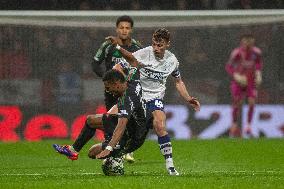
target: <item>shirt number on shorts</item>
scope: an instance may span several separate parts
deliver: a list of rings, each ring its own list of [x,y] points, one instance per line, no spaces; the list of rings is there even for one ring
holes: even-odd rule
[[[155,106],[159,108],[163,108],[164,107],[163,102],[159,100],[155,100]]]

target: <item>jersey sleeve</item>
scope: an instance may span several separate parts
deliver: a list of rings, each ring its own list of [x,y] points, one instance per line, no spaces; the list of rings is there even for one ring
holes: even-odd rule
[[[98,62],[96,63],[101,64],[104,59],[105,59],[106,53],[106,51],[105,53],[107,47],[112,44],[108,41],[105,41],[100,47],[95,54],[94,58],[95,62]]]
[[[171,74],[172,76],[176,78],[180,78],[181,76],[179,69],[179,62],[175,56],[173,58],[174,64],[176,64],[176,66],[174,70]]]
[[[136,51],[143,48],[142,44],[138,41],[134,39],[132,39],[132,42],[135,46],[135,51]]]
[[[228,61],[226,64],[225,69],[230,76],[231,74],[231,76],[235,73],[237,65],[237,62],[240,58],[240,54],[238,49],[234,49],[231,53]]]
[[[104,73],[103,68],[102,70],[101,64],[105,58],[106,52],[105,52],[107,47],[111,44],[109,43],[111,42],[105,41],[100,47],[97,51],[95,55],[91,65],[92,67],[93,72],[96,73],[97,76],[102,77]]]
[[[255,68],[257,71],[261,71],[263,66],[263,64],[262,53],[260,49],[255,47],[254,50],[257,56],[255,62]]]

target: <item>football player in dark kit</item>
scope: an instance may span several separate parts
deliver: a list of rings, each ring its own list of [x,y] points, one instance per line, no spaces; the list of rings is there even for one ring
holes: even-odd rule
[[[151,114],[147,113],[142,98],[142,89],[140,84],[139,73],[136,68],[127,69],[127,74],[126,76],[124,66],[127,62],[115,65],[113,69],[108,71],[104,74],[103,81],[107,91],[118,96],[118,103],[111,108],[106,114],[99,114],[89,115],[81,132],[77,139],[72,146],[68,145],[63,146],[56,144],[53,145],[56,151],[72,160],[78,159],[78,155],[75,151],[80,151],[85,144],[90,140],[95,133],[97,129],[104,129],[106,134],[106,138],[104,142],[92,146],[89,152],[88,157],[93,158],[120,157],[125,154],[133,152],[143,144],[150,128],[152,128],[152,119]]]
[[[94,57],[94,61],[92,63],[92,68],[95,73],[101,78],[104,74],[104,70],[107,71],[111,70],[114,66],[124,62],[121,54],[109,40],[106,40],[100,47],[97,51]],[[132,29],[134,24],[133,19],[129,16],[125,15],[117,18],[116,24],[116,30],[117,36],[122,42],[122,46],[132,52],[139,50],[141,46],[137,41],[131,38]],[[76,139],[73,145],[67,145],[63,146],[59,145],[55,146],[55,150],[59,152],[65,154],[69,159],[74,160],[78,159],[79,152],[86,143],[92,138],[95,133],[95,130],[84,126],[81,131],[80,135]],[[113,94],[106,90],[105,91],[105,104],[108,111],[117,103],[118,96]],[[103,128],[105,132],[105,138],[107,139],[111,137],[112,133],[107,131],[108,130],[113,131],[114,127],[116,126],[115,123],[109,123],[107,128]],[[123,155],[125,160],[129,162],[134,162],[133,153]],[[129,69],[124,69],[125,74],[128,75]],[[102,68],[102,63],[104,63],[105,69]],[[88,122],[88,118],[86,122]]]
[[[109,40],[106,40],[100,47],[97,51],[94,57],[94,61],[92,63],[92,67],[93,71],[98,75],[96,76],[102,77],[104,72],[102,67],[102,63],[104,62],[105,70],[106,71],[110,70],[116,64],[120,62],[121,62],[122,56],[121,54]],[[130,52],[134,52],[142,48],[140,43],[135,40],[136,39],[131,38],[132,30],[134,25],[134,21],[133,20],[130,16],[125,15],[117,18],[116,25],[116,30],[117,36],[122,42],[122,47],[126,49]],[[104,93],[105,99],[105,104],[108,111],[113,105],[117,104],[117,97],[109,92],[105,91],[105,95]],[[134,162],[134,158],[132,153],[130,154],[126,154],[124,157],[126,161],[130,162]]]
[[[93,71],[100,77],[102,77],[104,73],[103,72],[102,65],[103,61],[105,65],[105,70],[107,71],[113,68],[114,65],[122,61],[122,56],[121,54],[109,40],[106,40],[100,47],[96,53],[94,57],[94,60],[92,64]],[[131,17],[126,15],[119,17],[116,22],[116,29],[117,37],[122,40],[122,44],[121,46],[131,52],[134,52],[140,49],[141,49],[141,45],[137,41],[132,38],[131,39],[131,35],[134,23]],[[114,95],[109,93],[110,92],[105,91],[105,104],[108,111],[113,105],[117,104],[117,99]]]

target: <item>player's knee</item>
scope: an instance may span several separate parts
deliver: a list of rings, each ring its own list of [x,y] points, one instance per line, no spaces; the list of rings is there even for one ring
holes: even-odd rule
[[[96,159],[96,157],[97,153],[96,155],[93,151],[89,151],[88,153],[88,157],[92,159]]]
[[[93,146],[89,149],[88,156],[88,157],[92,159],[96,159],[96,155],[98,155],[102,150],[101,145],[97,144]]]
[[[92,128],[98,129],[96,128],[101,128],[101,118],[99,116],[95,115],[88,115],[86,120],[88,125]]]

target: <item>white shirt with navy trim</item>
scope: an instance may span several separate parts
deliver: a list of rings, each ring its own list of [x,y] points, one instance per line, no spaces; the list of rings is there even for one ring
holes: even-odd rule
[[[166,86],[166,82],[169,75],[178,78],[180,77],[180,73],[178,69],[179,63],[177,59],[174,54],[167,50],[166,50],[163,58],[161,59],[155,56],[153,50],[152,46],[147,47],[139,50],[133,53],[134,57],[142,64],[146,66],[140,69],[140,81],[142,86],[143,94],[142,92],[143,99],[147,101],[155,99],[163,99],[165,94]]]

